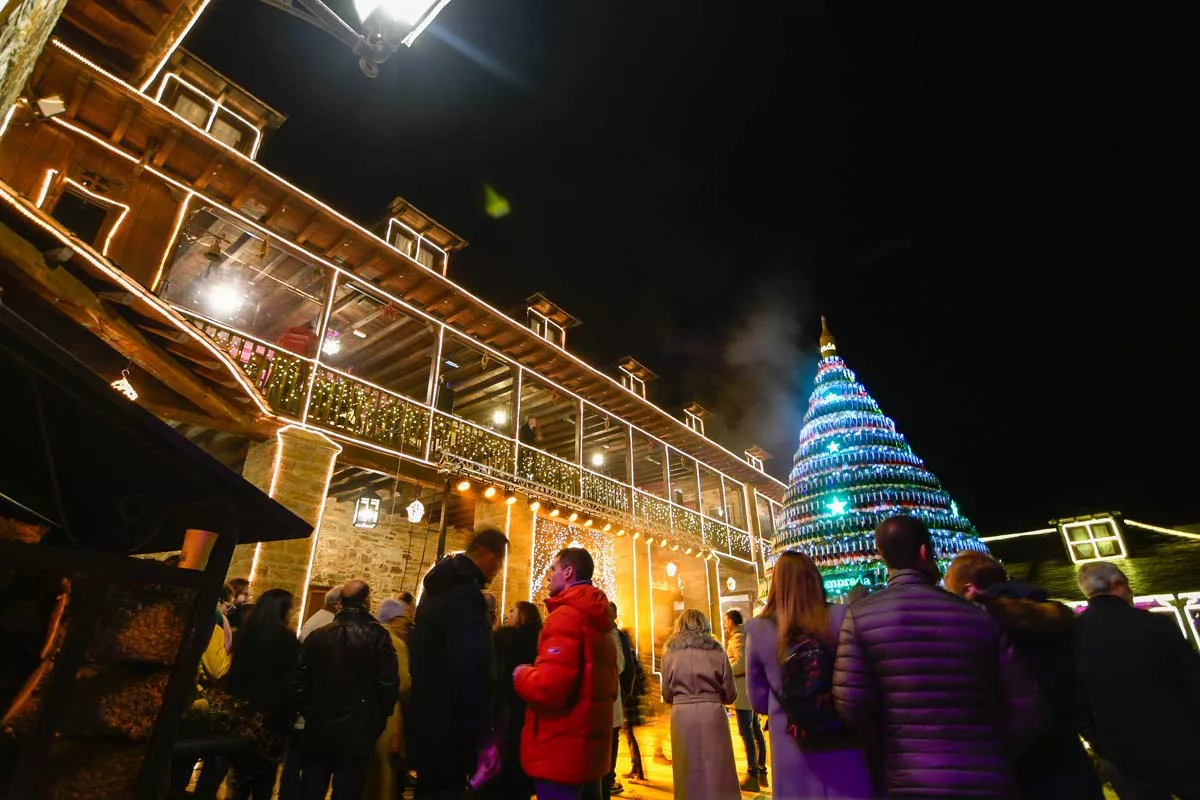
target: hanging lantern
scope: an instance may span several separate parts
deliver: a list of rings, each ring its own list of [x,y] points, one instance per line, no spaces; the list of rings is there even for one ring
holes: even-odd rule
[[[415,499],[405,508],[407,516],[409,522],[413,524],[421,522],[426,510],[424,505],[419,499]]]
[[[727,578],[726,584],[728,592],[732,592],[736,590],[737,586],[735,578],[731,576]]]
[[[381,497],[375,492],[368,490],[357,499],[353,517],[353,526],[359,528],[375,528],[379,523]]]

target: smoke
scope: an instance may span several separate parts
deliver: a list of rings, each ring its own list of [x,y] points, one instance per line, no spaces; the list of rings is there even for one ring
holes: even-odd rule
[[[815,349],[804,346],[809,338],[815,340],[819,327],[818,316],[811,306],[807,292],[791,281],[777,279],[755,286],[744,322],[734,330],[724,348],[724,366],[718,411],[725,430],[722,439],[738,449],[756,444],[764,448],[774,458],[766,467],[773,474],[784,475],[788,470],[806,405],[804,386],[816,360]]]

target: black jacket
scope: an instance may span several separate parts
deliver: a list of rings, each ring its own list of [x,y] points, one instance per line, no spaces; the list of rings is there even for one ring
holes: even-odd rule
[[[483,573],[467,556],[460,554],[444,559],[433,567],[424,579],[422,596],[408,644],[412,682],[411,712],[406,715],[409,756],[415,768],[443,774],[468,774],[475,768],[478,749],[490,740],[495,680],[494,655],[489,620],[482,592],[485,580]]]
[[[286,732],[294,721],[295,703],[289,691],[289,682],[297,665],[301,646],[293,631],[280,624],[249,636],[246,628],[235,633],[231,666],[227,678],[227,688],[232,695],[246,701],[253,710],[262,712],[268,725],[277,732]]]
[[[489,798],[526,798],[533,794],[533,781],[524,772],[520,764],[520,742],[525,719],[526,703],[514,690],[511,676],[516,667],[522,664],[532,664],[537,656],[541,626],[527,624],[517,627],[502,627],[494,636],[497,670],[497,689],[495,710],[497,737],[502,759],[502,771],[500,776],[482,795]]]
[[[634,657],[632,647],[628,635],[624,630],[618,629],[617,631],[620,642],[625,668],[619,675],[619,687],[622,700],[626,701],[631,697],[634,679]]]
[[[1102,800],[1103,794],[1100,782],[1079,738],[1083,721],[1079,699],[1079,686],[1075,675],[1072,637],[1077,616],[1070,608],[1049,598],[1045,591],[1033,584],[1012,580],[991,586],[980,601],[1010,639],[1018,657],[1034,677],[1048,713],[1047,721],[1035,739],[1015,757],[1014,773],[1018,794],[1023,800]]]
[[[1192,760],[1200,750],[1200,656],[1190,646],[1173,618],[1135,609],[1116,596],[1099,596],[1089,599],[1087,610],[1077,620],[1074,637],[1077,673],[1091,712],[1094,726],[1089,736],[1097,753],[1132,778],[1162,779],[1194,772]]]
[[[329,753],[361,756],[369,753],[382,732],[399,696],[397,655],[387,631],[365,609],[347,608],[339,612],[332,623],[312,632],[303,643],[293,685],[300,710],[305,718],[305,737],[311,746]]]

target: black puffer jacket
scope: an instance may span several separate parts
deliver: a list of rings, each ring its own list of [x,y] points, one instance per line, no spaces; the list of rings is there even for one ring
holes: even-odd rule
[[[312,632],[303,644],[293,686],[301,712],[305,718],[305,739],[311,747],[333,755],[364,756],[369,754],[398,701],[398,660],[388,632],[365,609],[347,608],[339,612],[332,623]]]
[[[468,556],[460,554],[442,560],[426,575],[414,625],[408,641],[412,679],[411,713],[406,716],[409,756],[414,768],[442,776],[465,776],[475,769],[478,749],[490,739],[495,681],[494,655],[489,618],[482,592],[486,577]]]
[[[917,570],[901,570],[890,574],[887,588],[850,606],[841,631],[834,676],[834,696],[839,712],[879,760],[888,797],[1007,798],[1013,795],[1012,757],[1015,746],[1028,740],[1040,723],[1039,704],[1032,679],[1016,659],[995,621],[982,609],[937,587],[931,576]]]

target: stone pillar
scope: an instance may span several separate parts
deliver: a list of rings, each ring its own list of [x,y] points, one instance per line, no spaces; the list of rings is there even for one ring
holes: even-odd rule
[[[503,570],[489,588],[501,603],[502,614],[518,601],[530,599],[530,566],[533,544],[534,513],[529,507],[526,496],[518,495],[515,503],[508,505],[502,500],[493,501],[479,500],[475,507],[475,528],[487,526],[493,527],[505,533],[509,540],[508,554]]]
[[[643,559],[638,558],[638,547],[642,542],[632,540],[630,536],[617,536],[612,542],[612,556],[617,568],[617,596],[610,599],[617,604],[618,623],[629,633],[630,643],[640,655],[648,648],[647,640],[643,638],[642,628],[649,618],[647,599],[649,592]]]
[[[4,115],[20,95],[31,75],[36,61],[45,45],[55,24],[67,4],[67,0],[10,0],[6,3],[0,3],[0,115]]]
[[[317,529],[307,539],[239,545],[230,568],[230,577],[249,577],[257,594],[272,588],[283,588],[293,593],[298,609],[306,598],[309,569],[320,532],[319,526],[335,461],[342,448],[321,433],[288,426],[271,439],[251,446],[243,470],[242,476]]]

